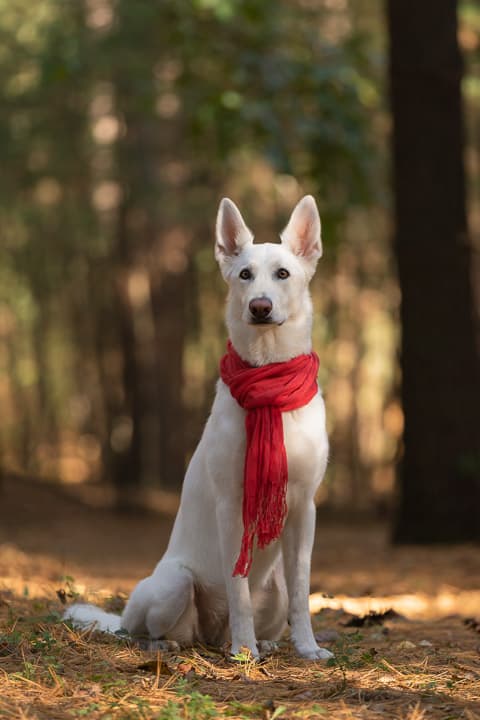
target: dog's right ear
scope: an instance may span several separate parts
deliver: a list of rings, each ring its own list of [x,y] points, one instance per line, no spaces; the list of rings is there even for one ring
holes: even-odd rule
[[[229,261],[238,256],[245,245],[253,243],[253,235],[246,225],[238,208],[229,198],[223,198],[220,203],[216,223],[216,234],[215,257],[219,264],[223,274],[227,276]]]

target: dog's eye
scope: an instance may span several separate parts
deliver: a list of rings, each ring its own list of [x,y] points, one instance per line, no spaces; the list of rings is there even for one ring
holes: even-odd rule
[[[284,268],[280,268],[277,272],[276,274],[277,278],[281,279],[285,279],[289,277],[291,275],[290,274],[288,270]]]
[[[251,271],[249,269],[245,268],[243,269],[242,269],[239,275],[240,278],[244,280],[248,280],[251,279],[252,275]]]

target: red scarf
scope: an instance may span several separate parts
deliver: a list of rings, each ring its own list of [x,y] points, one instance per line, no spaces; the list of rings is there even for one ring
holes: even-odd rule
[[[253,543],[256,535],[258,548],[263,548],[280,536],[287,510],[286,495],[288,476],[287,459],[283,435],[282,412],[295,410],[307,404],[316,394],[318,389],[317,378],[319,359],[316,353],[304,354],[285,362],[277,362],[258,367],[254,367],[243,361],[228,340],[227,352],[221,359],[220,376],[240,406],[247,411],[246,420],[246,452],[244,469],[243,518],[244,530],[240,553],[232,575],[247,576],[252,563]]]

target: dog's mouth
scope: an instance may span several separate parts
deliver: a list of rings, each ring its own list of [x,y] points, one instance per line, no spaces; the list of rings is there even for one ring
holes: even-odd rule
[[[275,319],[269,318],[259,319],[251,317],[250,316],[249,323],[249,324],[257,326],[274,325],[279,326],[283,325],[285,321],[284,320],[278,321],[273,320]]]

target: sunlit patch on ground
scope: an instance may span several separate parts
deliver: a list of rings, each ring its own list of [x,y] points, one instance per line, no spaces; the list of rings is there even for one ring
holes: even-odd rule
[[[356,597],[341,595],[333,597],[326,597],[321,593],[315,593],[310,596],[310,611],[314,613],[318,612],[323,608],[342,609],[350,613],[363,615],[373,611],[382,612],[391,608],[411,619],[429,619],[440,618],[446,615],[456,614],[464,616],[469,616],[479,612],[480,606],[480,590],[460,591],[452,589],[440,589],[438,593],[430,595],[425,593],[395,594],[380,596],[371,595]]]

